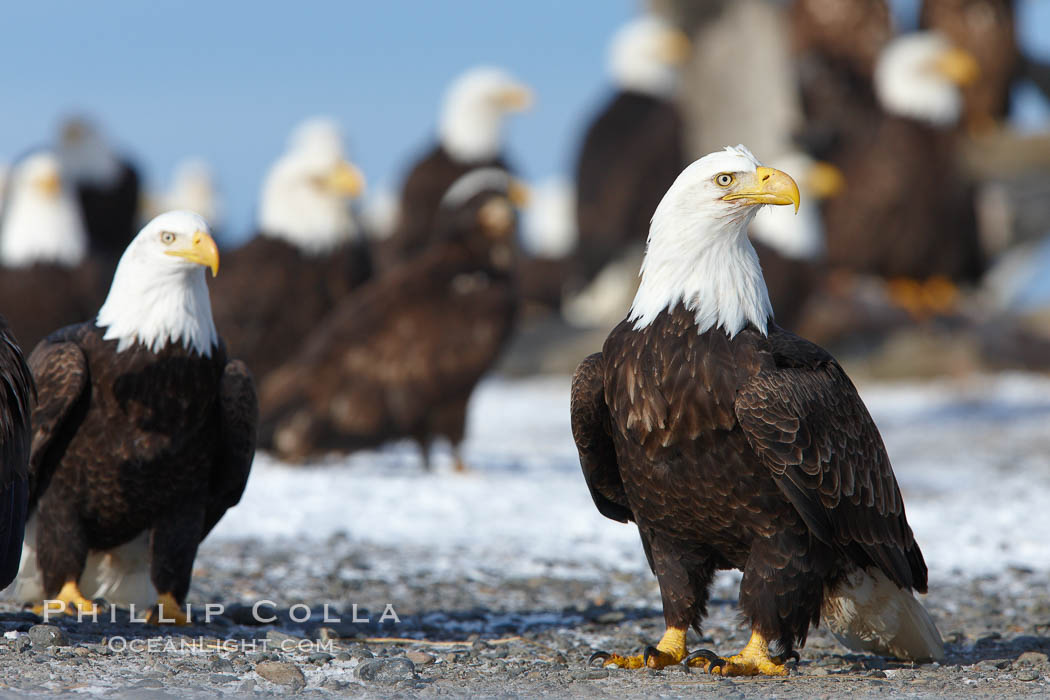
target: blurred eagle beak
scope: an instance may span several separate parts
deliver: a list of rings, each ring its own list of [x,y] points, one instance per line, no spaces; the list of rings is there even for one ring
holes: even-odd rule
[[[813,164],[806,176],[805,180],[807,188],[807,194],[819,201],[831,198],[842,192],[845,187],[845,178],[840,169],[829,163],[820,161]]]
[[[37,187],[48,196],[55,196],[61,191],[61,177],[56,173],[50,173],[36,180]]]
[[[766,204],[781,205],[794,204],[796,214],[800,203],[800,194],[796,183],[790,176],[779,170],[761,165],[752,177],[754,182],[743,182],[740,188],[722,197],[724,201],[742,200],[747,205],[761,205]]]
[[[980,75],[979,65],[975,57],[967,51],[957,48],[953,48],[939,55],[933,65],[933,70],[956,85],[965,86],[974,83]]]
[[[500,107],[509,112],[523,111],[529,109],[532,105],[534,101],[534,96],[532,90],[523,85],[515,85],[504,90],[498,95],[497,100]]]
[[[219,268],[219,253],[216,243],[210,235],[202,231],[196,231],[193,235],[191,247],[181,250],[173,250],[165,251],[166,254],[182,258],[190,262],[210,268],[215,278]]]
[[[527,206],[531,197],[529,189],[522,181],[516,179],[512,179],[508,188],[508,198],[517,208],[521,209]]]
[[[350,198],[356,197],[361,194],[365,186],[365,179],[360,170],[352,164],[346,161],[341,161],[329,174],[324,177],[323,184],[331,192]]]
[[[676,66],[683,64],[689,57],[692,51],[692,43],[688,36],[683,32],[679,30],[674,30],[667,33],[660,47],[660,58],[669,65]]]

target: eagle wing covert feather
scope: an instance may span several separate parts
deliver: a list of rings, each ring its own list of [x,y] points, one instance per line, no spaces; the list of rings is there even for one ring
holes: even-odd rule
[[[780,355],[773,343],[779,366],[762,369],[742,386],[735,403],[736,415],[751,447],[774,476],[779,487],[818,539],[845,549],[858,548],[897,584],[925,592],[927,571],[905,517],[902,498],[880,434],[851,382],[834,359],[808,342],[791,336],[789,354]],[[790,361],[798,359],[811,360],[801,364]]]
[[[3,410],[0,414],[0,586],[5,586],[13,579],[18,568],[28,503],[28,472],[30,421],[30,403],[35,396],[35,385],[20,349],[9,334],[4,323],[0,319],[0,366],[2,373]]]
[[[614,445],[610,432],[610,417],[604,394],[604,365],[601,353],[596,353],[586,358],[578,367],[572,380],[571,397],[571,423],[573,435],[579,454],[581,467],[590,492],[597,508],[605,517],[625,523],[634,518],[627,501],[619,469]]]
[[[39,390],[38,399],[32,413],[32,437],[29,469],[30,481],[30,511],[46,489],[59,456],[51,453],[55,449],[61,449],[65,423],[73,408],[84,395],[89,382],[90,374],[86,359],[81,349],[74,342],[49,342],[45,340],[34,350],[29,359],[29,366]]]

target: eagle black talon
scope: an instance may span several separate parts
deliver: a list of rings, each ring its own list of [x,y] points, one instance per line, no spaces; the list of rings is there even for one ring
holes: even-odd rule
[[[643,666],[648,667],[648,662],[651,657],[659,657],[661,653],[656,647],[650,645],[645,648],[642,656],[643,662]]]
[[[603,651],[597,651],[592,654],[589,658],[587,664],[589,666],[593,666],[595,661],[600,659],[602,666],[612,656],[610,653]]]
[[[708,672],[711,673],[717,668],[726,667],[727,661],[710,650],[703,649],[699,649],[687,655],[681,663],[689,670],[689,662],[698,658],[702,658],[708,661]]]

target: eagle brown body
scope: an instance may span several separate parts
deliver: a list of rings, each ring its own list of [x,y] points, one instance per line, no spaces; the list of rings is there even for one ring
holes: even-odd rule
[[[823,209],[828,263],[854,271],[886,277],[908,277],[918,279],[942,276],[957,283],[977,282],[986,265],[980,245],[976,216],[974,187],[957,164],[958,135],[955,130],[927,125],[912,119],[884,114],[869,137],[852,142],[834,162],[844,174],[845,187],[841,194],[826,201]]]
[[[89,241],[92,254],[108,261],[116,261],[138,230],[138,215],[140,199],[140,180],[137,170],[130,162],[121,160],[119,164],[119,174],[112,183],[100,185],[89,182],[76,182],[76,191]]]
[[[18,342],[30,352],[37,343],[57,328],[85,321],[94,316],[106,294],[108,279],[106,266],[95,259],[89,259],[74,268],[50,263],[38,263],[28,267],[4,268],[0,273],[0,300],[7,311],[10,328]]]
[[[5,321],[0,316],[0,380],[3,388],[0,392],[0,588],[6,587],[14,578],[18,570],[28,509],[29,489],[30,421],[31,403],[36,396],[35,385],[20,348],[10,333]]]
[[[574,257],[575,278],[570,284],[577,289],[583,287],[609,263],[630,247],[644,243],[649,222],[664,193],[680,172],[685,162],[683,123],[675,105],[671,100],[624,89],[618,93],[604,106],[586,131],[577,162],[576,181],[578,244]]]
[[[243,360],[254,375],[261,379],[293,356],[302,340],[352,291],[372,276],[371,253],[364,241],[347,243],[330,252],[312,255],[281,239],[257,234],[250,242],[224,255],[222,274],[210,281],[213,315],[231,354]]]
[[[880,51],[893,36],[892,16],[888,3],[883,0],[841,0],[835,3],[834,12],[824,0],[796,0],[791,7],[789,15],[798,69],[799,87],[805,125],[799,137],[810,154],[821,159],[832,159],[835,152],[872,128],[880,113],[872,82],[876,61]]]
[[[227,510],[239,501],[247,480],[254,452],[257,409],[252,378],[241,361],[228,361],[223,347],[213,347],[210,358],[170,343],[155,353],[139,344],[117,353],[117,340],[102,340],[104,331],[90,322],[56,331],[33,352],[29,361],[41,395],[33,413],[30,512],[35,521],[37,558],[46,598],[55,598],[67,582],[80,580],[90,550],[114,549],[149,531],[150,575],[157,592],[171,595],[180,606],[188,592],[197,546]]]
[[[877,569],[903,590],[926,591],[927,569],[906,519],[902,499],[879,433],[848,378],[833,358],[820,348],[771,324],[768,337],[749,326],[731,339],[721,328],[699,333],[692,313],[679,306],[638,331],[627,320],[612,331],[601,352],[584,360],[572,379],[572,425],[585,477],[599,511],[614,520],[636,522],[651,566],[659,581],[667,626],[700,628],[715,570],[741,569],[740,608],[764,639],[777,641],[784,655],[805,642],[809,626],[819,623],[825,595],[856,569]]]
[[[412,437],[423,447],[425,462],[432,440],[445,436],[456,448],[463,438],[467,405],[475,385],[496,360],[513,330],[518,302],[513,273],[513,214],[503,230],[489,233],[477,219],[493,193],[476,195],[455,211],[448,210],[430,249],[369,283],[347,298],[306,340],[300,354],[261,384],[262,443],[286,458],[299,459],[329,451],[347,451],[376,446],[391,440]]]
[[[378,254],[380,265],[385,269],[414,257],[423,251],[434,241],[435,221],[442,198],[451,185],[462,176],[473,170],[488,167],[495,167],[511,172],[503,156],[477,161],[464,161],[454,158],[445,147],[438,145],[433,148],[411,168],[402,186],[397,222],[391,236],[380,244]]]

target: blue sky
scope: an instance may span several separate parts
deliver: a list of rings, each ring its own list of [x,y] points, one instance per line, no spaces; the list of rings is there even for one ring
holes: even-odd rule
[[[637,11],[637,0],[443,0],[353,0],[297,3],[149,0],[101,0],[94,2],[37,0],[4,4],[4,35],[1,40],[0,160],[10,161],[28,148],[49,141],[61,116],[74,110],[93,115],[125,151],[134,155],[150,182],[164,182],[180,157],[197,154],[212,162],[225,195],[231,239],[249,232],[258,184],[266,168],[281,149],[290,128],[307,115],[328,114],[342,121],[354,159],[373,183],[397,185],[407,161],[429,144],[444,85],[461,70],[479,63],[502,65],[535,87],[539,97],[533,111],[512,121],[509,131],[512,157],[528,177],[539,178],[569,170],[581,125],[606,92],[605,43],[613,31]],[[1050,1],[1022,0],[1022,35],[1031,40],[1041,35],[1040,53],[1050,59]]]

